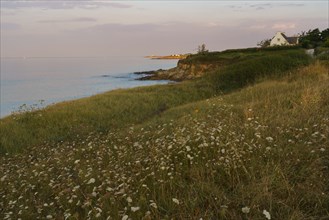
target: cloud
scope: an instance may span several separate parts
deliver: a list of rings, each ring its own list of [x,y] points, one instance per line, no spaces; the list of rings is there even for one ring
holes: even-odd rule
[[[286,7],[300,7],[305,6],[305,4],[299,3],[281,3],[283,4],[278,4],[278,6],[280,6],[283,7],[281,6]]]
[[[39,23],[59,23],[74,22],[96,22],[97,20],[97,19],[86,17],[80,17],[78,18],[69,19],[57,20],[40,20]]]
[[[273,25],[272,26],[271,28],[275,30],[283,30],[294,29],[296,28],[296,24],[294,23],[277,23]]]
[[[124,8],[130,8],[133,6],[128,4],[124,3],[106,1],[84,0],[75,1],[53,0],[36,0],[22,1],[13,0],[9,1],[2,1],[0,6],[4,9],[9,9],[30,8],[55,9],[70,9],[77,8],[92,9],[96,9],[102,7]]]
[[[77,31],[84,32],[89,32],[91,31],[95,33],[100,32],[109,32],[113,33],[128,32],[139,33],[137,32],[153,31],[157,29],[157,28],[165,26],[165,25],[154,24],[150,23],[132,24],[127,24],[111,23],[108,23],[104,24],[96,25],[86,28],[84,28]]]
[[[255,24],[257,25],[252,25],[248,26],[247,30],[248,29],[250,29],[257,30],[266,29],[268,26],[264,24],[257,24],[259,25]]]
[[[271,3],[261,3],[257,4],[250,4],[249,7],[254,8],[256,8],[256,10],[261,9],[259,8],[263,9],[268,8],[272,8],[273,6],[273,4]]]
[[[248,3],[237,5],[230,5],[226,6],[228,7],[235,10],[240,9],[246,9],[250,8],[256,10],[263,10],[275,8],[284,7],[301,7],[305,5],[306,4],[300,3],[284,3],[272,2],[270,3],[256,3],[252,4]]]
[[[20,25],[16,23],[2,22],[1,21],[0,27],[1,25],[1,30],[17,30],[21,28],[21,27]]]

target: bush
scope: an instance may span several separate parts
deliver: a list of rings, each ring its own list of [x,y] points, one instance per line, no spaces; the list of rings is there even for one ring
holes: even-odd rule
[[[279,77],[286,73],[285,72],[293,69],[300,66],[306,65],[310,63],[310,57],[305,54],[302,50],[296,51],[289,51],[283,54],[278,54],[268,55],[263,57],[259,57],[249,60],[242,61],[236,64],[228,66],[224,69],[215,73],[211,74],[207,79],[216,84],[217,89],[226,92],[244,87],[244,86],[255,83],[259,79],[270,77]]]
[[[322,60],[329,61],[329,51],[325,53],[323,53],[317,56],[317,59]]]
[[[317,48],[316,47],[314,51],[314,55],[317,55],[315,56],[320,55],[329,51],[329,48],[323,47],[318,47]]]

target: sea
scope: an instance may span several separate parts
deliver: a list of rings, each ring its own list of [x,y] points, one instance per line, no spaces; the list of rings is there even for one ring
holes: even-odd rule
[[[148,59],[140,56],[112,56],[110,57],[57,57],[45,58],[39,57],[5,58],[1,58],[0,73],[0,117],[2,118],[20,110],[27,110],[34,105],[34,108],[41,108],[54,103],[86,97],[112,90],[118,89],[169,83],[169,81],[163,80],[145,81],[135,80],[141,76],[133,73],[138,72],[162,69],[168,69],[176,66],[178,60],[156,60]]]

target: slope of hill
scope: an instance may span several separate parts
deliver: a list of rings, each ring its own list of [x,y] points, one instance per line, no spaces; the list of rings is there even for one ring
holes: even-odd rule
[[[329,216],[329,99],[329,75],[327,66],[319,61],[311,61],[302,50],[265,51],[263,56],[247,58],[214,71],[198,79],[177,84],[115,91],[84,99],[60,104],[38,111],[12,116],[1,121],[0,196],[1,218],[44,219],[98,219],[292,219],[321,219]]]

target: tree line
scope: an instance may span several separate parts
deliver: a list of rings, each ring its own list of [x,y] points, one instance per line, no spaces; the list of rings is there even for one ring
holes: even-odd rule
[[[319,30],[319,28],[318,28],[311,30],[311,29],[308,31],[302,31],[299,35],[298,33],[299,39],[299,45],[304,48],[311,49],[311,48],[324,47],[329,47],[329,28],[326,29],[322,31]],[[261,47],[266,47],[270,46],[271,39],[265,39],[256,44]]]

